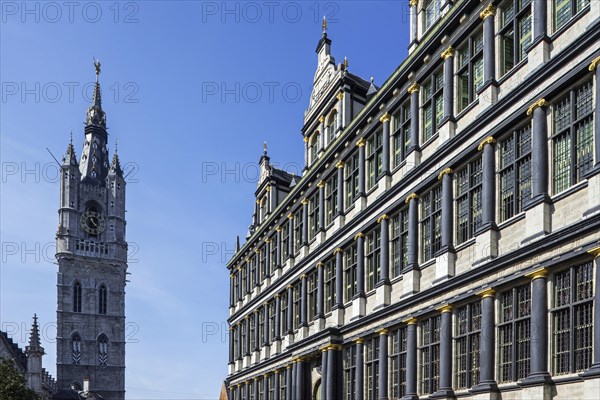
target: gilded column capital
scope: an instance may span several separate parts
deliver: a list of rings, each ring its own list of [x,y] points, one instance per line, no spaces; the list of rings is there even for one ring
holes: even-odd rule
[[[307,198],[303,198],[305,199],[302,199],[301,204],[303,205],[307,205],[309,202]]]
[[[442,180],[443,176],[448,174],[452,174],[454,173],[453,169],[449,168],[445,168],[440,172],[438,176],[438,180]]]
[[[539,107],[547,107],[549,104],[543,97],[535,102],[528,108],[527,113],[528,116],[532,115],[534,110]]]
[[[380,117],[380,122],[382,123],[389,122],[391,118],[391,116],[387,112]]]
[[[356,146],[359,147],[364,147],[366,143],[365,139],[364,138],[360,138],[356,143]]]
[[[417,319],[415,317],[411,317],[409,318],[402,321],[402,322],[408,325],[415,325],[417,323]]]
[[[365,342],[364,338],[357,338],[356,340],[355,338],[355,343],[358,344],[363,344]]]
[[[292,219],[294,218],[294,214],[293,213],[289,213],[287,216],[287,218],[291,220]]]
[[[453,47],[451,46],[448,47],[448,48],[441,53],[441,57],[443,60],[447,60],[446,59],[454,56],[455,55],[455,51]]]
[[[600,258],[600,247],[597,247],[587,251],[587,253],[593,256],[595,258],[593,259]]]
[[[276,232],[279,232],[283,229],[279,226],[277,226],[275,229]]]
[[[596,67],[600,65],[600,56],[596,58],[595,58],[591,63],[589,67],[589,71],[593,71],[597,68]]]
[[[482,151],[486,144],[495,144],[496,142],[496,141],[493,137],[489,136],[488,136],[478,145],[478,151]]]
[[[309,137],[308,136],[304,136],[303,140],[306,144],[309,140]]]
[[[405,204],[409,204],[411,200],[415,200],[419,198],[419,197],[416,193],[412,192],[414,193],[409,194],[405,200]]]
[[[325,116],[321,116],[320,118],[319,116],[319,122],[322,123],[325,121]]]
[[[316,263],[316,267],[319,268],[326,266],[324,265],[326,264],[320,261]]]
[[[489,17],[493,17],[494,16],[497,8],[490,3],[481,11],[480,16],[481,19],[485,19]]]
[[[441,312],[442,313],[447,313],[452,312],[453,306],[449,304],[446,304],[441,306],[437,308],[436,309],[436,310]]]
[[[418,0],[410,0],[409,5],[410,7],[417,6],[418,2]]]
[[[318,182],[316,186],[319,188],[321,188],[325,187],[325,182],[322,180]]]
[[[344,93],[343,92],[339,92],[336,97],[338,100],[342,100],[344,96]]]
[[[345,165],[346,164],[342,161],[338,161],[335,165],[336,168],[339,169],[343,168]]]
[[[266,186],[265,190],[266,192],[270,192],[271,188],[271,186]]]
[[[381,215],[377,220],[378,225],[379,224],[384,220],[390,219],[388,218],[390,217],[386,214]]]
[[[355,241],[359,239],[360,238],[364,238],[365,235],[361,232],[360,232],[356,234],[354,238]]]
[[[334,249],[333,251],[333,255],[336,255],[338,253],[343,253],[343,249],[338,247],[339,248]]]
[[[481,297],[483,300],[483,298],[492,297],[492,298],[495,296],[496,292],[494,289],[490,288],[489,288],[487,289],[486,289],[477,293],[477,295]]]
[[[540,268],[538,269],[524,275],[527,277],[531,279],[532,281],[536,279],[542,278],[546,278],[548,275],[549,271],[545,268]]]
[[[385,328],[379,330],[375,333],[378,333],[380,335],[387,335],[389,332],[389,330]]]
[[[408,94],[411,94],[419,91],[420,87],[418,83],[414,82],[407,90]]]

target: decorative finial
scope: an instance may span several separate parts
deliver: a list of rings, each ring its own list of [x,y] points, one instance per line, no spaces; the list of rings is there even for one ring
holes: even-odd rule
[[[345,55],[344,60],[344,65],[345,69],[347,69],[349,64],[348,61],[347,57]]]
[[[71,146],[73,142],[73,139],[72,141],[73,137],[72,128],[70,131],[70,142]]]
[[[264,154],[266,157],[267,153],[267,142],[265,141],[263,145]]]
[[[96,80],[97,83],[98,81],[99,75],[101,72],[101,64],[94,56],[93,60],[93,64],[95,68]]]
[[[324,35],[326,34],[327,30],[327,23],[326,16],[323,17],[322,26],[322,31]]]
[[[374,81],[374,77],[371,77],[370,80],[370,81],[373,85]]]
[[[116,138],[115,143],[115,154],[117,154],[118,150],[118,138]]]

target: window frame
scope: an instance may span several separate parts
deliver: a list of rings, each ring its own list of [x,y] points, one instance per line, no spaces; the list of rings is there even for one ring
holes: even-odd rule
[[[483,162],[481,156],[477,156],[462,167],[455,173],[455,198],[456,244],[458,245],[466,242],[474,238],[476,233],[483,223],[483,191],[482,187],[483,179]],[[466,225],[462,226],[460,221],[465,221]],[[461,208],[461,204],[465,204],[465,208]]]
[[[378,388],[379,366],[379,337],[376,336],[365,340],[364,345],[363,344],[364,354],[364,400],[378,400]]]
[[[436,253],[441,249],[441,223],[442,201],[442,189],[441,185],[437,185],[428,191],[420,200],[421,218],[421,256],[423,263],[434,258]]]
[[[457,110],[459,114],[466,109],[478,99],[478,92],[484,84],[483,37],[483,30],[479,26],[475,31],[458,46],[456,53],[456,60],[457,66],[456,70],[457,100]],[[461,82],[466,82],[467,89],[466,98],[463,92],[464,88],[461,86]],[[478,80],[476,75],[479,70],[481,74],[481,80],[478,85]],[[466,81],[462,81],[463,77],[466,77]],[[463,104],[464,99],[468,102]],[[464,53],[464,60],[461,58]]]
[[[587,8],[589,8],[590,2],[589,0],[585,0],[581,1],[582,5],[578,4],[580,0],[562,0],[565,5],[569,5],[568,17],[559,23],[558,17],[559,7],[557,3],[561,0],[554,0],[552,3],[552,21],[555,33],[563,27],[567,25],[572,19],[583,11]]]
[[[527,54],[526,50],[532,42],[533,36],[532,0],[527,0],[527,4],[521,4],[524,0],[505,0],[499,6],[499,23],[498,36],[500,40],[500,51],[499,56],[500,60],[500,76],[503,76],[509,72],[522,61],[527,59]],[[511,52],[512,65],[507,68],[506,49],[506,43],[511,42],[512,47]],[[529,34],[524,36],[523,35],[521,22],[525,21],[529,17]],[[512,14],[511,16],[507,10],[511,10]]]
[[[358,151],[356,151],[348,157],[345,163],[344,170],[345,197],[346,204],[344,205],[344,209],[348,209],[353,205],[355,200],[359,194],[359,177],[360,163]]]
[[[382,164],[383,158],[383,132],[382,128],[379,128],[366,139],[365,150],[365,154],[366,190],[368,191],[374,187],[383,173],[383,168]]]
[[[408,265],[408,208],[405,207],[393,215],[390,219],[390,241],[391,263],[391,278],[393,279],[399,277]]]
[[[327,260],[322,268],[324,268],[323,277],[324,275],[324,312],[329,313],[335,305],[336,301],[336,263],[335,259]]]
[[[439,127],[444,118],[443,100],[444,84],[444,76],[443,69],[441,68],[432,73],[421,85],[421,114],[422,120],[421,137],[422,143],[425,143],[434,137],[437,132]],[[432,110],[428,117],[426,109]],[[432,127],[430,131],[427,131],[428,127]]]
[[[439,389],[440,361],[440,339],[441,315],[437,315],[419,322],[419,344],[418,348],[419,366],[419,385],[418,389],[420,395],[433,394]]]
[[[407,358],[407,334],[408,330],[406,325],[397,328],[391,331],[389,336],[390,340],[390,352],[389,359],[390,379],[389,383],[390,387],[390,398],[395,399],[399,399],[406,395],[406,380]]]
[[[319,189],[314,194],[309,197],[308,210],[308,239],[309,241],[315,238],[320,228],[319,219],[320,219],[319,198]]]
[[[365,235],[365,285],[366,293],[375,290],[376,286],[380,279],[381,273],[381,231],[378,225]]]
[[[454,354],[455,362],[455,378],[454,387],[460,390],[468,389],[473,387],[479,383],[480,379],[480,342],[482,333],[481,329],[482,311],[482,302],[479,300],[459,307],[456,312],[456,319],[454,340],[455,344],[455,350]]]
[[[356,380],[356,346],[357,345],[353,344],[348,346],[344,347],[343,352],[342,367],[343,365],[343,400],[355,400]]]
[[[393,145],[392,154],[392,169],[399,167],[406,158],[408,154],[408,150],[411,144],[411,121],[410,117],[411,113],[411,100],[409,96],[398,108],[392,115],[391,122],[391,128]]]
[[[357,273],[358,251],[357,244],[353,244],[344,249],[344,302],[346,303],[352,301],[353,297],[358,293],[357,280]]]
[[[333,221],[338,212],[338,177],[337,173],[333,173],[325,182],[324,192],[325,218],[325,224],[326,226],[330,225]]]

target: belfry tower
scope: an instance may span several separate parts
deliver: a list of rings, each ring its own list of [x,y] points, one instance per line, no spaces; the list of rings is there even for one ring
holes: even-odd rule
[[[57,381],[59,388],[69,388],[72,384],[82,389],[84,378],[89,378],[91,389],[99,393],[107,400],[125,400],[125,293],[127,262],[127,244],[125,240],[125,194],[126,186],[116,149],[110,162],[108,150],[108,135],[106,127],[106,116],[102,108],[99,78],[101,64],[95,60],[96,78],[92,104],[87,110],[84,142],[81,158],[77,160],[72,140],[69,144],[61,166],[60,200],[56,258],[59,266],[57,281]]]

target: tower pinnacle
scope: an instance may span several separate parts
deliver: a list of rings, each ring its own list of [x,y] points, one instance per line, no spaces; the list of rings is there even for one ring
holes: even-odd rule
[[[26,348],[26,352],[29,354],[36,353],[43,354],[44,350],[41,346],[37,316],[35,313],[33,317],[33,322],[31,330],[29,344]]]
[[[99,61],[94,58],[93,64],[95,68],[96,79],[93,96],[92,105],[88,108],[87,112],[86,125],[92,125],[101,127],[106,129],[106,117],[101,104],[101,91],[99,81],[99,75],[101,71],[101,65]]]

